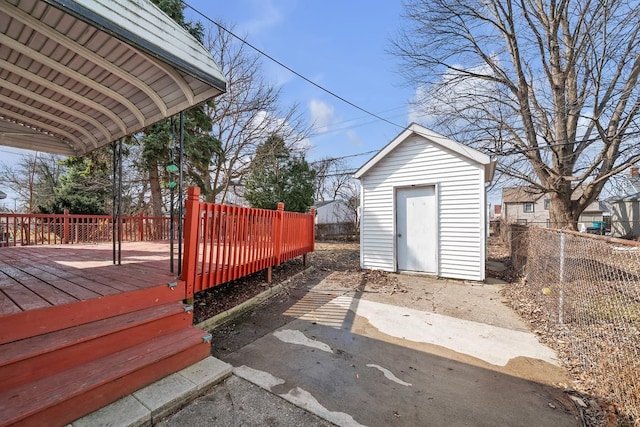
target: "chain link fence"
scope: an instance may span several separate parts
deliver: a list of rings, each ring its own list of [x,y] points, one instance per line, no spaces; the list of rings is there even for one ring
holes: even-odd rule
[[[590,389],[615,403],[620,411],[640,426],[640,243],[568,231],[553,230],[534,227],[512,226],[501,235],[510,245],[514,267],[525,275],[527,296],[542,316],[555,339],[556,349],[562,352],[574,372],[578,372],[581,380]]]

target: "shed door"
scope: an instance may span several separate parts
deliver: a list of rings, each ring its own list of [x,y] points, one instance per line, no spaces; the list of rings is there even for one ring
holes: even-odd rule
[[[397,189],[396,196],[397,270],[423,272],[437,274],[437,231],[435,186],[426,186]]]

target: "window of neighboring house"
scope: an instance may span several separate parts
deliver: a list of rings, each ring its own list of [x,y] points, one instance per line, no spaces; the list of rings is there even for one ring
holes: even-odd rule
[[[524,203],[524,212],[526,213],[530,213],[534,212],[534,207],[533,203]]]
[[[544,208],[545,210],[549,210],[550,204],[550,199],[544,199]]]

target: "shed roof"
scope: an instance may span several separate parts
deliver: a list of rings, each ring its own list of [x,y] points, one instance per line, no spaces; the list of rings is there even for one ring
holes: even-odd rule
[[[209,52],[186,31],[148,0],[2,0],[0,5],[0,144],[58,154],[78,156],[140,130],[156,122],[216,96],[226,89],[225,80]]]
[[[362,166],[356,172],[354,176],[359,179],[398,146],[411,137],[417,135],[425,138],[434,144],[449,150],[464,158],[485,166],[485,181],[490,182],[493,178],[495,170],[495,161],[488,156],[472,148],[459,143],[415,123],[412,123],[395,138]]]

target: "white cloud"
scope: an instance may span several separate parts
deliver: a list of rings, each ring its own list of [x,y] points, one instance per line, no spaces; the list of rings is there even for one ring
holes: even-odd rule
[[[313,125],[314,130],[319,133],[323,133],[328,131],[330,126],[334,121],[334,115],[335,111],[333,107],[322,101],[318,100],[311,100],[309,103],[309,109],[311,113],[311,117]]]
[[[442,75],[438,84],[430,88],[420,86],[416,88],[409,110],[409,121],[418,123],[428,128],[434,126],[439,118],[455,115],[457,111],[466,110],[473,106],[487,97],[495,95],[495,87],[483,79],[471,77],[463,72],[449,71]],[[480,65],[482,66],[466,68],[473,74],[484,75],[490,75],[492,72],[488,65]],[[454,68],[465,69],[459,65]]]
[[[364,143],[357,133],[358,132],[352,131],[354,130],[351,130],[347,131],[347,136],[349,140],[354,146],[359,147],[363,147]]]
[[[242,34],[246,34],[250,37],[254,37],[259,34],[267,31],[280,24],[283,20],[283,13],[273,1],[269,0],[260,0],[253,2],[253,6],[250,6],[251,11],[248,11],[252,18],[241,23],[238,29]]]
[[[255,135],[259,135],[259,139],[265,139],[275,133],[283,137],[287,143],[294,147],[298,150],[304,152],[310,150],[312,146],[311,141],[307,138],[302,138],[290,124],[285,119],[263,110],[255,115],[251,122]]]

